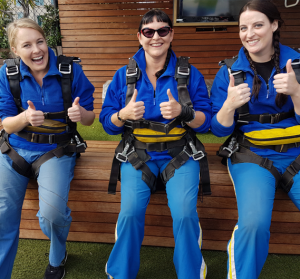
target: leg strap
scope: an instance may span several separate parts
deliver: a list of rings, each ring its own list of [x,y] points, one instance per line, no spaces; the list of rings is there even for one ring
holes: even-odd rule
[[[258,165],[266,169],[273,175],[276,180],[276,188],[281,180],[281,176],[277,169],[273,166],[273,162],[267,158],[264,158],[256,154],[248,149],[241,146],[239,146],[239,151],[232,154],[231,156],[231,160],[232,164],[243,163],[253,163]]]
[[[281,187],[288,193],[292,187],[292,186],[294,182],[293,177],[299,172],[300,168],[300,154],[287,168],[285,172],[282,175],[280,183],[280,187]]]
[[[12,166],[15,171],[24,176],[30,178],[32,177],[32,173],[31,164],[30,164],[12,148],[9,143],[5,141],[4,137],[2,137],[0,141],[1,151],[2,154],[7,154],[13,162]]]

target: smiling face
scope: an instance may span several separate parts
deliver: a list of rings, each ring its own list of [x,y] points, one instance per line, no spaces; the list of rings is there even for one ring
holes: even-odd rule
[[[49,69],[49,62],[48,64],[49,57],[48,48],[45,39],[41,33],[34,29],[30,28],[20,28],[16,36],[15,46],[11,48],[15,54],[20,57],[25,64],[30,68],[30,72],[34,75],[39,74],[45,75]]]
[[[164,62],[165,61],[167,54],[168,50],[173,39],[174,32],[173,28],[165,37],[160,37],[157,32],[155,32],[153,37],[149,38],[145,37],[142,33],[138,32],[137,36],[141,45],[142,45],[145,52],[146,59],[151,58],[155,60],[160,60],[161,58]],[[150,28],[156,30],[163,27],[168,26],[169,26],[168,23],[164,22],[158,22],[155,16],[152,23],[144,24],[142,27],[142,29],[146,28]]]
[[[249,54],[253,61],[258,62],[266,62],[270,60],[274,52],[273,43],[273,32],[277,30],[278,26],[278,21],[274,20],[272,24],[266,15],[257,11],[247,10],[240,15],[239,24],[240,31],[239,33],[241,41],[244,47],[248,50]]]

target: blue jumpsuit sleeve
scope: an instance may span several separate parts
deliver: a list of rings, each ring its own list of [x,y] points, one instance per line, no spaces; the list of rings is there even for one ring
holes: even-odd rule
[[[89,111],[93,111],[94,107],[93,103],[94,99],[93,94],[95,89],[94,87],[85,75],[79,64],[73,63],[73,74],[74,76],[72,86],[72,100],[73,102],[76,97],[80,97],[79,104],[87,110]]]
[[[230,135],[233,131],[235,127],[235,121],[232,126],[228,127],[221,125],[218,121],[216,116],[219,111],[222,107],[227,97],[227,91],[229,83],[229,79],[228,75],[227,68],[226,66],[223,66],[218,72],[214,80],[213,85],[211,91],[211,97],[210,97],[212,104],[212,113],[211,130],[213,134],[219,137],[222,137]]]
[[[102,106],[102,110],[99,117],[99,120],[102,124],[104,129],[108,134],[112,135],[116,135],[122,133],[125,127],[119,127],[113,124],[111,120],[111,116],[123,108],[122,103],[122,90],[126,85],[126,80],[124,80],[123,76],[126,77],[125,70],[126,66],[117,71],[114,76],[112,81],[109,86],[106,93],[105,100]]]
[[[205,117],[205,122],[199,127],[194,129],[195,131],[200,133],[204,133],[208,132],[209,129],[211,124],[211,102],[208,96],[208,93],[206,85],[204,79],[203,75],[193,66],[191,66],[191,74],[188,89],[192,103],[193,103],[193,107],[195,111],[200,111],[204,113],[206,118]]]
[[[6,76],[6,65],[3,65],[0,70],[0,117],[3,121],[6,117],[10,117],[15,116],[18,114],[18,110],[14,100],[13,97],[12,93],[11,93],[8,80]]]
[[[295,113],[296,120],[299,125],[300,123],[300,115],[299,115]]]

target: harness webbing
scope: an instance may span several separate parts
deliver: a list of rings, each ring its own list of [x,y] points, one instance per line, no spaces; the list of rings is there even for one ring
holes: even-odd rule
[[[231,158],[232,164],[241,163],[253,163],[257,164],[271,172],[276,180],[276,186],[279,186],[287,192],[289,192],[293,184],[293,177],[300,171],[300,155],[288,166],[285,172],[281,175],[273,165],[273,162],[267,158],[264,158],[251,151],[249,148],[252,147],[266,149],[271,149],[277,152],[286,152],[288,149],[298,147],[300,146],[300,142],[278,145],[262,145],[262,146],[254,144],[247,140],[239,129],[240,126],[247,124],[251,121],[256,121],[262,123],[268,123],[272,124],[277,123],[285,119],[293,117],[295,114],[293,110],[275,114],[261,114],[251,115],[249,112],[249,107],[247,102],[246,104],[236,110],[239,114],[238,123],[235,130],[231,136],[226,140],[217,153],[217,155],[223,157],[222,164],[225,158]],[[231,67],[237,58],[237,56],[231,59],[226,59],[220,62],[221,65],[226,65],[229,73],[234,75],[235,81],[235,86],[236,86],[244,82],[245,78],[245,73],[241,71],[235,72],[231,71]],[[292,62],[292,67],[295,72],[298,83],[300,83],[300,59],[297,59]]]
[[[74,152],[79,153],[85,152],[86,144],[76,130],[76,123],[71,121],[68,117],[68,108],[72,106],[72,99],[73,61],[80,61],[80,58],[61,56],[63,55],[57,57],[57,66],[62,75],[61,80],[62,93],[64,105],[64,111],[49,113],[44,113],[45,119],[65,119],[68,125],[65,134],[45,134],[26,132],[25,129],[14,134],[30,142],[52,144],[58,144],[58,147],[46,153],[34,162],[30,164],[11,147],[8,138],[9,136],[3,129],[0,134],[0,142],[1,152],[6,154],[13,160],[13,167],[18,173],[27,177],[37,176],[41,165],[55,156],[59,158],[65,155],[72,155]],[[20,68],[20,59],[7,59],[5,62],[7,66],[6,70],[11,92],[18,108],[19,113],[25,110],[22,106],[20,95],[21,91],[20,86],[20,82],[22,79],[19,68]]]
[[[156,189],[156,177],[151,171],[145,162],[151,158],[146,152],[146,150],[149,152],[153,151],[160,152],[167,150],[173,158],[166,167],[161,175],[162,181],[166,184],[169,179],[174,176],[174,172],[192,156],[194,160],[198,160],[200,165],[201,181],[203,194],[211,194],[209,173],[208,168],[208,163],[204,147],[194,134],[191,138],[192,129],[185,126],[187,133],[181,139],[176,141],[148,143],[142,142],[134,138],[132,134],[134,129],[146,128],[151,130],[168,134],[174,128],[182,124],[179,119],[175,119],[167,124],[141,119],[133,121],[127,120],[125,123],[125,131],[122,140],[115,151],[115,156],[113,160],[108,190],[108,193],[115,194],[117,182],[119,175],[120,162],[128,162],[132,164],[134,168],[142,171],[142,179],[148,186],[153,194]],[[185,106],[193,107],[187,87],[189,82],[190,70],[189,57],[178,57],[175,71],[175,77],[177,84],[179,103]],[[136,84],[140,76],[140,70],[136,62],[133,58],[129,58],[129,63],[126,69],[126,81],[127,89],[125,106],[131,99],[135,89]]]

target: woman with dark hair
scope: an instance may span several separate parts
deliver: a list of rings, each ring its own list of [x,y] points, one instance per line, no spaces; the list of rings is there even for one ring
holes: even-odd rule
[[[204,78],[195,67],[185,68],[189,79],[187,87],[192,105],[183,105],[179,100],[181,96],[178,92],[175,73],[177,58],[171,48],[174,32],[171,20],[162,10],[151,10],[143,16],[137,34],[141,47],[131,61],[138,64],[138,71],[134,66],[134,72],[139,72],[134,90],[131,85],[126,83],[126,72],[132,77],[130,68],[123,67],[117,71],[109,87],[100,116],[100,120],[106,132],[110,134],[118,134],[123,133],[122,147],[116,158],[123,159],[121,165],[121,208],[116,228],[116,242],[111,253],[106,266],[106,272],[109,278],[122,279],[131,279],[136,278],[139,269],[140,257],[140,250],[144,235],[145,214],[155,182],[151,184],[161,172],[166,175],[166,190],[173,221],[173,229],[175,241],[174,262],[178,278],[206,278],[206,266],[201,253],[202,233],[197,212],[197,199],[200,167],[198,162],[194,160],[196,154],[205,154],[201,151],[193,153],[187,145],[189,144],[197,149],[195,132],[205,132],[209,130],[211,115],[211,109]],[[182,155],[181,165],[169,172],[164,171],[177,160]],[[155,129],[161,127],[167,130],[172,126],[169,132],[160,132]],[[132,92],[128,101],[128,91]],[[188,154],[187,158],[183,159]]]
[[[227,159],[228,169],[233,182],[236,195],[239,216],[238,221],[228,245],[228,278],[244,278],[251,279],[258,278],[268,254],[271,219],[276,187],[284,188],[295,205],[300,209],[300,177],[299,173],[300,165],[300,150],[299,146],[300,100],[300,93],[299,76],[295,74],[294,68],[299,62],[300,54],[292,49],[279,43],[280,29],[282,22],[278,9],[271,1],[251,0],[242,9],[239,16],[239,35],[243,45],[236,60],[231,67],[225,59],[226,66],[222,67],[217,74],[211,92],[211,98],[213,105],[213,115],[211,127],[212,132],[218,136],[227,136],[232,134],[220,149],[219,154]]]

